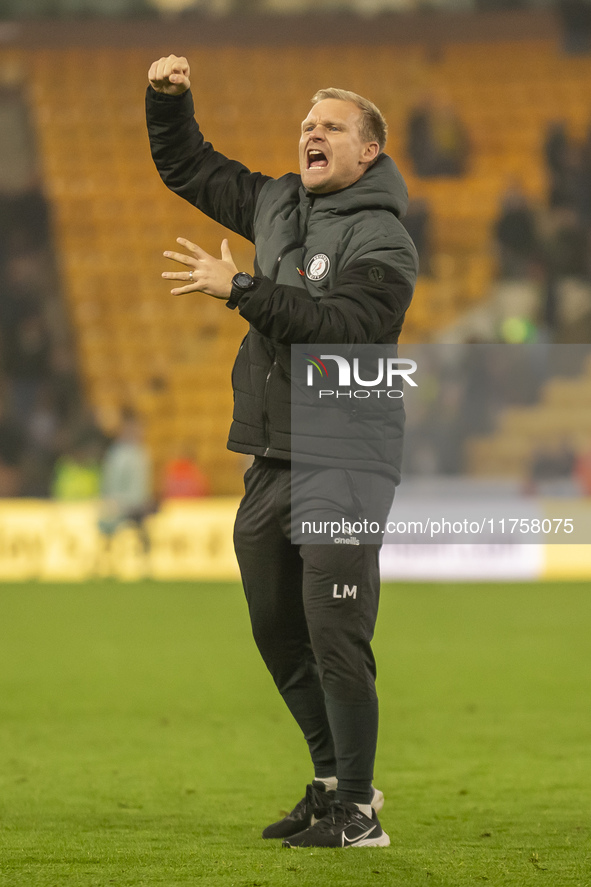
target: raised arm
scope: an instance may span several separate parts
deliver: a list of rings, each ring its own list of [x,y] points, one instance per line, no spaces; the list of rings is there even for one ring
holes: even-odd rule
[[[161,178],[170,189],[222,225],[252,241],[254,212],[260,191],[270,177],[250,172],[243,164],[229,159],[215,150],[204,138],[195,119],[190,79],[190,68],[186,58],[171,55],[154,62],[148,71],[149,83],[146,96],[146,110],[148,131],[152,156]]]

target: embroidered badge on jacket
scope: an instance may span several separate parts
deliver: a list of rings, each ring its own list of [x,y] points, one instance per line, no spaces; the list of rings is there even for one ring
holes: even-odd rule
[[[317,281],[323,279],[328,274],[330,267],[330,261],[327,255],[323,254],[316,254],[308,263],[306,270],[306,276],[311,280]]]

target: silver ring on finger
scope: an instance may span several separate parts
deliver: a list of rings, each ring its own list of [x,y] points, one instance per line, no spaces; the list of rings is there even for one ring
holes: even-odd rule
[[[189,273],[189,279],[192,284],[194,282],[193,277],[193,273],[192,269]]]

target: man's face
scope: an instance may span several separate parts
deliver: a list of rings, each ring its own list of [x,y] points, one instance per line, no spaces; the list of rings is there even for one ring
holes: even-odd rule
[[[337,99],[328,98],[315,104],[302,124],[302,132],[299,145],[299,157],[301,178],[306,190],[315,193],[330,193],[351,185],[361,177],[379,151],[378,142],[362,142],[359,130],[362,112],[354,103]]]

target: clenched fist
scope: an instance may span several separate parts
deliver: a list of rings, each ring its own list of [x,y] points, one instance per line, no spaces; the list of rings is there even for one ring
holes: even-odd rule
[[[153,89],[158,92],[170,95],[179,95],[186,91],[190,88],[190,68],[186,58],[170,55],[167,57],[163,57],[153,63],[148,72],[149,81]]]

